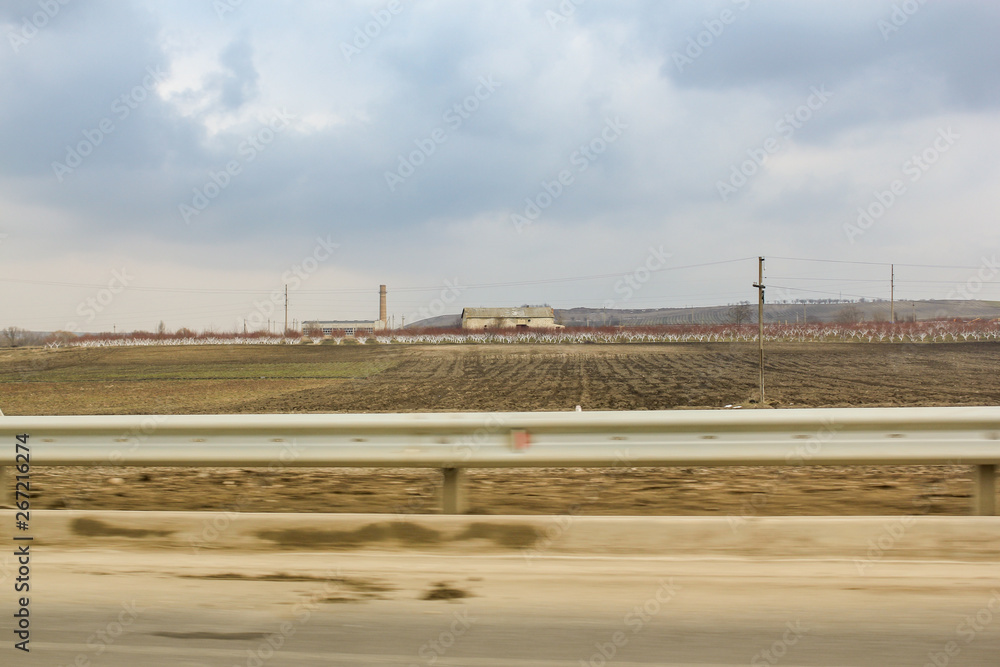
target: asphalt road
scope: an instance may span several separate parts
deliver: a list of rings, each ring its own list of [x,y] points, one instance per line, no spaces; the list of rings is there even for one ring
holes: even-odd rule
[[[4,635],[0,665],[152,666],[312,666],[425,665],[578,667],[582,665],[638,665],[930,666],[1000,665],[1000,568],[990,563],[880,561],[861,568],[847,560],[763,560],[491,555],[451,556],[381,552],[323,553],[264,553],[106,550],[54,551],[37,548],[32,559],[30,654],[14,650],[10,626],[16,599],[8,580],[3,585]]]

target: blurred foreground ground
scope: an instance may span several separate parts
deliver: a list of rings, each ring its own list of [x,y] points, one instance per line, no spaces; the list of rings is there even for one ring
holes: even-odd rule
[[[0,649],[3,664],[55,666],[72,664],[226,666],[393,666],[434,665],[476,667],[534,666],[551,667],[666,665],[906,666],[941,665],[996,666],[1000,648],[1000,579],[992,563],[878,561],[862,573],[849,561],[803,560],[680,559],[543,555],[528,561],[518,555],[488,554],[452,556],[421,553],[209,553],[46,549],[35,557],[31,654],[15,654],[9,643]]]

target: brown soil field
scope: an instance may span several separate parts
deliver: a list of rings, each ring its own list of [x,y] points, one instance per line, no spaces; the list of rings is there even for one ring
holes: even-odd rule
[[[749,407],[757,382],[757,348],[742,344],[580,345],[376,345],[163,347],[0,351],[0,407],[7,415],[465,411],[616,410]],[[470,470],[468,484],[471,513],[686,514],[759,515],[810,514],[967,514],[970,503],[970,469],[957,467],[885,467],[705,468],[510,470]],[[263,471],[228,469],[37,468],[33,472],[34,507],[85,509],[225,509],[241,511],[434,512],[439,507],[440,481],[437,471],[288,469],[269,475]],[[1000,343],[922,345],[787,343],[769,346],[766,352],[768,407],[1000,405]]]

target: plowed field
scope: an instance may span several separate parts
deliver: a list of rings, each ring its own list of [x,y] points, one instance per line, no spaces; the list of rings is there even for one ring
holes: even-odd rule
[[[757,348],[742,344],[675,344],[671,345],[629,345],[405,346],[401,345],[160,347],[107,349],[14,350],[0,351],[0,408],[8,415],[195,413],[485,411],[590,410],[750,407],[757,381]],[[852,514],[967,513],[971,488],[966,467],[940,468],[793,468],[474,471],[468,480],[472,511],[481,513],[686,514]],[[35,507],[134,509],[238,509],[242,511],[347,511],[408,512],[436,510],[439,481],[435,471],[287,470],[271,475],[249,470],[38,469],[34,473]],[[989,343],[931,345],[782,344],[767,349],[767,391],[769,407],[1000,405],[1000,345]]]

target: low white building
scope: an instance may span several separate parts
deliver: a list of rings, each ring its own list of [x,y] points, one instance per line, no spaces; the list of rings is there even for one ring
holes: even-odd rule
[[[337,331],[342,331],[349,336],[353,336],[357,333],[371,333],[382,330],[386,328],[384,321],[305,321],[302,325],[302,329],[305,334],[314,330],[321,330],[324,336],[328,336]]]

